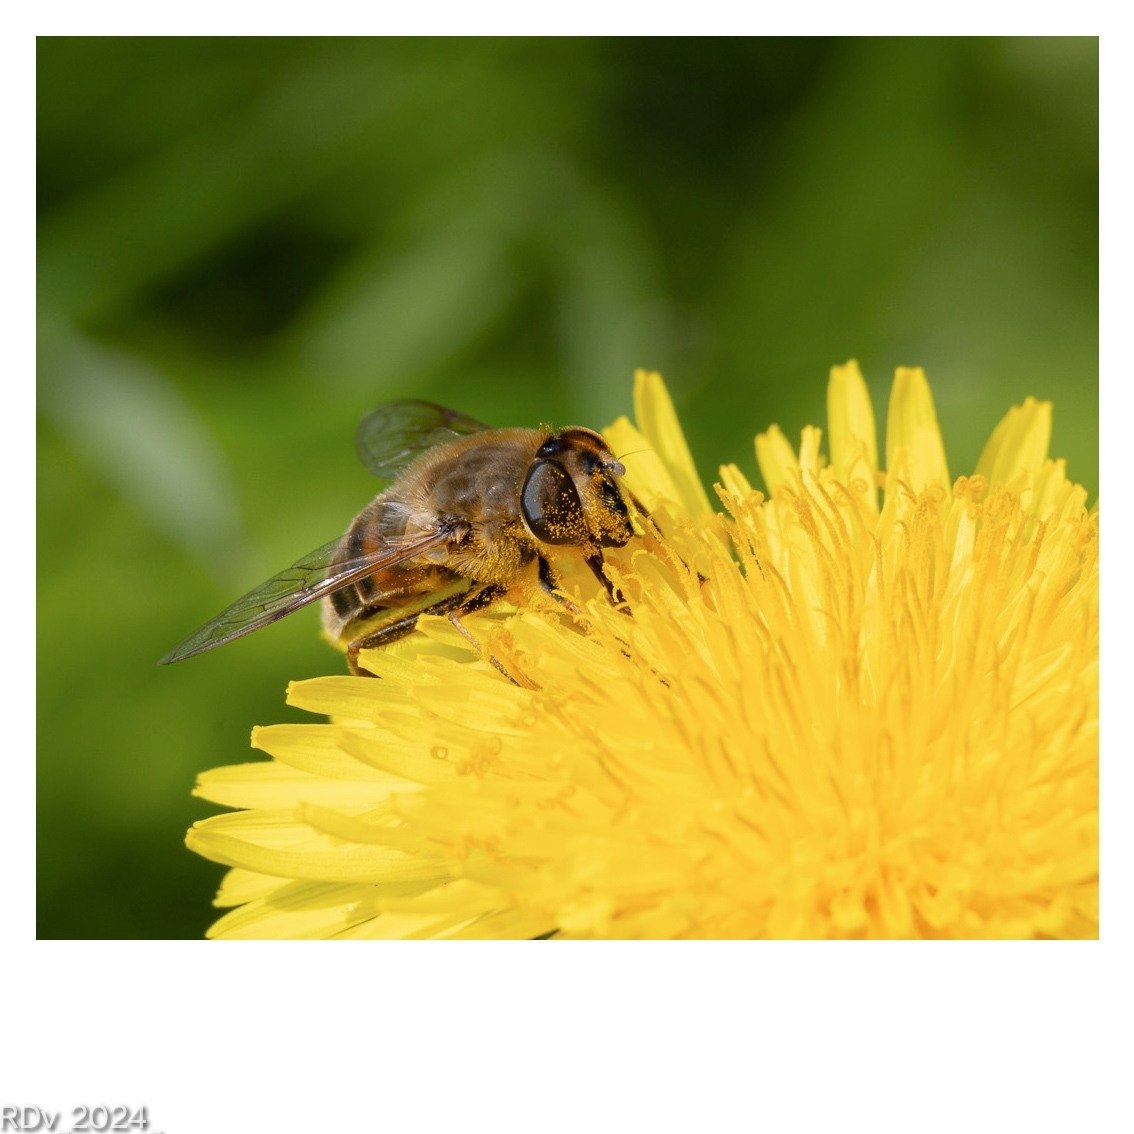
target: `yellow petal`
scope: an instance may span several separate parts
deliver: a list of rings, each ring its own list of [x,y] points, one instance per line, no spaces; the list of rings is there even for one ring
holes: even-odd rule
[[[1022,405],[1012,407],[996,427],[985,446],[977,465],[976,473],[986,477],[990,488],[999,485],[1009,485],[1023,474],[1030,478],[1038,477],[1048,454],[1052,424],[1052,404],[1028,396]]]
[[[681,491],[671,471],[645,435],[623,415],[602,432],[612,451],[626,467],[625,483],[650,511],[664,501],[675,503],[681,500]]]
[[[360,763],[342,751],[336,730],[323,724],[278,724],[254,727],[250,744],[292,768],[312,775],[353,781],[366,780],[392,785],[397,782],[395,778]]]
[[[752,486],[739,467],[731,463],[719,467],[719,476],[721,485],[732,494],[742,499],[748,497],[752,492]]]
[[[193,794],[224,806],[250,808],[279,808],[293,806],[301,802],[343,805],[373,806],[387,798],[394,791],[417,790],[417,786],[391,775],[378,782],[367,778],[373,771],[364,764],[353,760],[360,773],[358,779],[331,778],[295,770],[282,763],[260,762],[227,766],[200,773]]]
[[[196,823],[188,832],[186,842],[190,849],[217,862],[283,878],[333,882],[440,881],[449,877],[449,870],[437,860],[380,846],[347,843],[315,831],[288,811],[268,811],[258,810],[216,816]]]
[[[822,436],[822,431],[816,427],[806,425],[801,432],[801,441],[799,453],[799,460],[800,470],[812,476],[818,476],[824,463],[820,448]]]
[[[710,515],[712,510],[707,494],[700,480],[671,399],[660,374],[639,369],[635,372],[634,391],[635,416],[640,429],[670,471],[679,494],[678,501],[694,518]]]
[[[770,496],[774,496],[784,485],[794,485],[799,468],[799,462],[793,449],[778,426],[773,424],[766,432],[756,436],[755,442],[756,458]]]
[[[917,493],[933,485],[949,490],[950,484],[943,443],[929,386],[922,368],[900,368],[896,370],[889,406],[886,441],[887,471],[891,472],[899,461],[899,454],[905,451],[910,487]]]
[[[827,397],[828,429],[832,469],[844,482],[857,488],[861,485],[861,495],[873,512],[877,512],[876,474],[878,470],[878,457],[875,416],[867,386],[856,361],[852,360],[845,365],[831,368]]]
[[[284,885],[278,877],[266,875],[241,868],[232,868],[226,872],[214,900],[214,905],[220,907],[235,906],[261,898]]]
[[[496,911],[491,913],[460,930],[446,935],[456,939],[531,939],[545,935],[555,928],[545,914],[520,909]]]
[[[304,940],[321,939],[338,935],[356,925],[374,918],[378,912],[378,897],[386,889],[368,885],[298,882],[286,884],[276,878],[274,891],[230,912],[216,922],[207,933],[210,938],[255,940],[278,939]]]
[[[336,939],[397,940],[417,940],[445,935],[453,929],[454,918],[440,917],[435,914],[406,914],[390,912],[361,922],[336,935]],[[468,919],[456,922],[458,929],[468,923]]]

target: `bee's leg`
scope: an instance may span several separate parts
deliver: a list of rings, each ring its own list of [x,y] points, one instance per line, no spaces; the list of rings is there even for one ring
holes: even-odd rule
[[[425,614],[444,614],[458,607],[468,599],[469,595],[467,591],[446,598],[411,615],[404,617],[350,642],[346,651],[348,663],[351,673],[357,676],[375,676],[369,672],[359,667],[357,658],[360,650],[383,647],[406,636],[414,630],[420,617]]]
[[[482,658],[486,653],[480,643],[464,625],[460,620],[461,616],[483,609],[507,593],[507,588],[499,585],[488,585],[470,596],[461,604],[449,612],[449,620],[458,631],[470,644]],[[489,663],[516,686],[525,684],[511,674],[497,658],[488,655]]]
[[[460,620],[460,616],[476,612],[486,607],[506,593],[506,587],[494,584],[486,586],[472,594],[463,596],[464,600],[449,611],[449,621],[475,649],[480,654],[484,654],[481,646]]]
[[[550,596],[574,614],[580,613],[579,608],[558,591],[559,584],[549,561],[544,555],[538,555],[538,577],[541,588]]]
[[[476,612],[485,608],[505,594],[508,588],[495,584],[490,584],[471,594],[467,593],[462,596],[463,601],[457,604],[450,614],[451,621],[460,615]]]
[[[544,591],[552,597],[557,599],[560,597],[557,593],[558,582],[548,559],[542,555],[538,555],[538,576],[540,585]]]
[[[603,586],[612,604],[624,613],[629,613],[628,607],[622,594],[606,575],[604,571],[604,560],[601,550],[597,550],[585,557],[586,563],[596,578]]]

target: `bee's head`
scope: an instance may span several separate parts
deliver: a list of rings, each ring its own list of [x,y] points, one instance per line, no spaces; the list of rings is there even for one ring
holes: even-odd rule
[[[634,535],[629,513],[616,479],[626,472],[599,433],[577,426],[553,434],[541,445],[529,470],[522,493],[522,514],[533,535],[542,542],[551,544],[602,547],[621,547]]]

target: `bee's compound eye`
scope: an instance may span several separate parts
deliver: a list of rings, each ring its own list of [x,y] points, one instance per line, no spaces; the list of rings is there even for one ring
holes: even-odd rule
[[[571,478],[562,465],[550,460],[536,460],[530,468],[522,493],[522,511],[529,528],[534,536],[541,541],[552,545],[585,544],[589,539],[580,499]]]

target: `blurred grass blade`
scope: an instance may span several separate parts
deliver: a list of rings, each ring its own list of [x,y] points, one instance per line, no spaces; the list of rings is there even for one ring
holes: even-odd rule
[[[363,258],[341,276],[299,335],[301,353],[323,381],[373,395],[375,390],[401,388],[451,361],[508,310],[517,297],[519,283],[494,241],[476,235],[449,236],[423,245],[388,263],[379,255]]]
[[[234,503],[235,495],[222,455],[204,422],[165,376],[136,357],[104,349],[72,333],[41,326],[41,341],[51,345],[40,350],[39,409],[130,505],[134,506],[155,528],[175,539],[220,582],[227,582],[249,556],[246,538]]]

